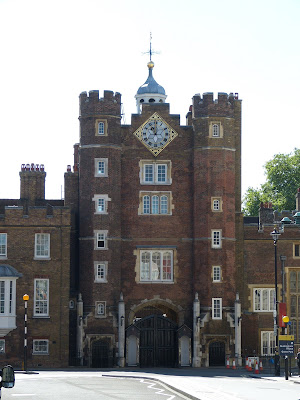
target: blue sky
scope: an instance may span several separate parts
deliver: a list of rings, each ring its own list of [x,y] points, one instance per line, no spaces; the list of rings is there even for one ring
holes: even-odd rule
[[[300,64],[299,39],[300,0],[251,0],[191,0],[113,1],[91,0],[0,0],[0,35],[1,39],[0,88],[0,135],[1,139],[0,176],[0,198],[19,198],[19,171],[22,163],[43,163],[47,172],[46,185],[46,198],[60,198],[63,185],[63,175],[68,164],[73,164],[73,144],[79,141],[78,97],[81,92],[97,89],[118,91],[122,94],[126,123],[130,123],[130,115],[136,111],[134,96],[139,86],[146,80],[148,56],[141,54],[149,49],[149,33],[153,36],[152,46],[161,53],[152,57],[155,63],[154,78],[165,88],[172,113],[181,115],[181,123],[185,125],[185,117],[194,94],[208,92],[238,92],[243,102],[242,141],[242,182],[243,192],[250,186],[256,187],[264,182],[263,165],[278,152],[288,153],[298,146],[299,123]]]

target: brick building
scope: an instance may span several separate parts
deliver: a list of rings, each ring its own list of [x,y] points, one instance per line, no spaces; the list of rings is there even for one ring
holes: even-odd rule
[[[63,201],[57,200],[45,200],[45,181],[46,173],[43,165],[23,164],[20,173],[20,199],[0,199],[0,359],[2,364],[8,363],[20,368],[24,360],[24,307],[23,294],[29,294],[27,329],[28,327],[27,358],[27,367],[48,366],[66,366],[69,362],[69,298],[70,276],[70,243],[71,223],[70,210],[64,206]]]
[[[241,183],[241,103],[237,95],[220,93],[215,101],[212,92],[194,96],[185,127],[181,126],[179,115],[171,115],[164,88],[153,79],[153,64],[152,60],[148,63],[149,77],[136,93],[137,114],[132,115],[131,125],[121,125],[121,95],[107,90],[101,98],[98,90],[80,94],[80,143],[75,146],[74,173],[69,169],[65,176],[65,203],[72,211],[78,227],[79,258],[74,257],[74,271],[78,271],[76,282],[79,295],[71,321],[77,320],[77,344],[73,343],[71,358],[77,358],[83,365],[104,367],[114,365],[166,366],[185,365],[202,366],[224,364],[225,354],[241,354],[240,302],[237,294],[242,288],[238,277],[242,272],[242,215],[240,211]]]
[[[164,89],[153,77],[153,61],[148,62],[148,78],[136,93],[137,114],[132,115],[131,125],[121,125],[121,95],[106,90],[102,98],[97,90],[80,93],[80,142],[74,145],[74,167],[69,166],[65,175],[65,200],[45,200],[45,172],[43,166],[22,165],[20,199],[0,200],[0,358],[18,367],[23,359],[24,315],[23,294],[30,295],[28,307],[28,365],[57,367],[69,364],[93,367],[130,366],[205,366],[224,365],[227,357],[235,357],[239,365],[243,356],[274,355],[274,248],[270,234],[276,224],[281,234],[278,244],[278,300],[287,303],[287,312],[291,319],[290,333],[295,335],[295,343],[300,343],[300,191],[296,199],[296,212],[278,215],[269,204],[261,206],[259,218],[244,218],[241,212],[241,101],[236,94],[219,93],[216,99],[212,93],[195,94],[186,117],[186,125],[180,125],[180,116],[171,114]]]

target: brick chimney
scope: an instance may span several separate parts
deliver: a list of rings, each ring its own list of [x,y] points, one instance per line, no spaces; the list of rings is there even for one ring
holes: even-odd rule
[[[262,203],[260,204],[259,215],[259,224],[260,226],[265,225],[272,225],[274,222],[274,212],[272,203],[268,202],[264,203]]]
[[[35,164],[31,164],[22,164],[20,174],[19,172],[20,178],[20,199],[29,201],[27,205],[34,206],[37,200],[45,200],[45,181],[46,173],[44,170],[44,165]]]

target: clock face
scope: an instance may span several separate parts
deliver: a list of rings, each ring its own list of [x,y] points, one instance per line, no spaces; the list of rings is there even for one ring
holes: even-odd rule
[[[179,134],[156,112],[133,133],[147,148],[155,157]]]
[[[153,148],[159,148],[163,146],[168,142],[169,138],[169,130],[165,123],[160,120],[154,120],[149,122],[145,124],[142,130],[142,139],[146,145],[147,145]]]

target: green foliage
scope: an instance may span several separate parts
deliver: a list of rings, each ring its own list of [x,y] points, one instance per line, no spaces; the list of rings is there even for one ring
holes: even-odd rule
[[[300,149],[294,149],[294,152],[289,154],[276,154],[273,159],[267,162],[264,167],[265,168],[266,182],[260,188],[256,189],[249,187],[243,200],[243,212],[248,216],[257,216],[260,202],[272,202],[274,208],[280,211],[285,210],[295,210],[295,196],[300,185]]]

